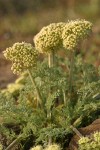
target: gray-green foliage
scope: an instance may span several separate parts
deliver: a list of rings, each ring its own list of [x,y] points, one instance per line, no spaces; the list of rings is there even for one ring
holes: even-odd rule
[[[52,137],[53,142],[59,141],[63,147],[64,142],[63,139],[68,137],[69,133],[71,133],[70,125],[73,124],[77,127],[82,125],[84,118],[93,120],[99,116],[98,111],[100,108],[100,97],[98,98],[100,87],[100,78],[96,69],[92,66],[88,64],[83,63],[80,57],[77,57],[75,60],[74,79],[75,81],[73,85],[73,96],[71,102],[69,100],[69,72],[65,71],[61,66],[65,63],[65,61],[69,64],[68,59],[64,60],[59,59],[60,65],[56,67],[49,68],[46,61],[42,62],[38,62],[37,66],[37,70],[32,71],[32,75],[35,80],[43,98],[43,109],[37,107],[37,97],[36,92],[27,74],[24,77],[24,82],[20,80],[20,84],[22,84],[23,88],[19,90],[16,96],[9,92],[8,89],[0,93],[0,118],[4,117],[0,126],[1,133],[5,134],[8,139],[12,140],[17,137],[17,134],[23,133],[23,139],[24,139],[32,135],[36,137],[35,143],[37,144],[41,142],[47,145],[48,141],[48,135]],[[17,133],[12,129],[5,126],[7,124],[13,124],[19,127],[19,131]],[[64,99],[62,90],[66,95],[67,106],[64,105]],[[52,110],[51,114],[51,118],[47,117],[47,114]],[[52,93],[48,94],[50,89],[52,89]],[[18,84],[18,79],[15,83],[15,85]],[[90,66],[90,72],[87,71]],[[15,96],[17,98],[15,101]]]

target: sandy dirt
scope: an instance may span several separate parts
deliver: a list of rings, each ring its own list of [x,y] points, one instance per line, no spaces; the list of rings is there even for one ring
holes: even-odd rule
[[[8,83],[9,83],[13,82],[16,78],[16,77],[12,72],[10,68],[11,68],[11,66],[10,62],[6,61],[6,60],[3,55],[4,54],[0,53],[0,87],[1,89],[6,87]]]

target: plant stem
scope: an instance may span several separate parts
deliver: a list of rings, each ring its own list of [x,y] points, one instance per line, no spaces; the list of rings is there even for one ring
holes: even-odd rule
[[[54,52],[50,53],[48,55],[48,63],[49,67],[53,67],[54,65],[54,63],[55,59],[54,61],[55,57]]]
[[[15,145],[21,140],[22,136],[21,135],[17,137],[18,138],[14,140],[5,150],[11,150],[14,146]]]
[[[80,137],[84,137],[83,136],[75,127],[71,125],[72,130]]]
[[[70,97],[70,101],[72,97],[72,93],[73,81],[73,75],[74,63],[74,54],[75,56],[74,52],[72,52],[70,66],[70,72],[69,81],[69,85]]]
[[[63,95],[64,103],[65,107],[67,103],[66,102],[66,94],[64,90],[63,91]]]
[[[73,126],[77,127],[82,123],[83,117],[82,115],[74,121]]]
[[[54,51],[51,52],[53,53],[48,54],[48,62],[49,68],[53,67],[54,65],[54,60],[55,54],[54,56]],[[51,116],[52,118],[52,111],[50,107],[50,110],[47,111],[47,118],[51,119],[50,120],[50,125],[52,128]],[[53,137],[49,136],[48,145],[51,145],[52,143],[52,138]],[[51,88],[49,91],[49,96],[51,93]]]
[[[43,102],[42,99],[41,95],[39,90],[33,77],[32,78],[32,74],[30,70],[28,68],[28,73],[32,83],[36,90],[37,95],[38,97],[38,101],[40,104],[41,106]]]
[[[49,145],[53,144],[52,143],[52,137],[49,136],[48,146]]]

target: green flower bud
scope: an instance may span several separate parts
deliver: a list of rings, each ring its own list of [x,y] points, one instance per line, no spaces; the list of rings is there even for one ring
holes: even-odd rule
[[[92,27],[92,23],[91,23],[88,21],[82,20],[78,20],[80,21],[74,21],[76,22],[72,23],[73,28],[72,31],[79,39],[83,39],[87,37],[91,32]]]
[[[43,27],[41,31],[35,36],[34,41],[36,49],[37,49],[41,52],[49,53],[55,50],[58,50],[62,45],[62,41],[61,36],[63,28],[65,25],[65,23],[53,23],[45,27]]]
[[[53,144],[49,146],[44,150],[61,150],[60,146],[56,144]]]
[[[36,65],[38,55],[38,51],[29,43],[21,42],[23,43],[16,43],[11,47],[8,48],[3,52],[5,57],[7,57],[5,58],[12,61],[12,65],[11,70],[12,70],[14,74],[19,74],[23,72],[25,70],[31,67],[35,67]]]
[[[13,63],[11,69],[12,70],[14,74],[21,74],[19,73],[23,72],[23,68],[21,64],[16,62],[17,63]]]
[[[73,35],[75,34],[70,34],[70,35],[66,37],[67,38],[63,40],[63,46],[68,50],[74,50],[77,46],[78,40],[77,36]]]

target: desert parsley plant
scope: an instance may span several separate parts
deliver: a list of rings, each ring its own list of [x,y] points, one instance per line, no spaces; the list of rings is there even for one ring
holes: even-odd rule
[[[28,149],[34,145],[33,149],[39,150],[43,148],[60,150],[59,146],[51,145],[54,143],[60,143],[63,149],[67,143],[68,144],[72,130],[70,126],[72,125],[76,127],[82,126],[85,119],[87,124],[88,119],[92,118],[90,121],[93,120],[92,116],[96,119],[99,115],[100,101],[99,102],[100,77],[97,70],[91,65],[87,64],[82,61],[81,57],[75,55],[76,49],[79,43],[84,39],[88,37],[92,30],[92,25],[89,21],[81,20],[77,20],[75,21],[71,21],[67,23],[53,23],[47,26],[42,28],[40,32],[34,37],[34,41],[35,47],[34,47],[29,43],[21,42],[23,43],[15,43],[12,47],[8,48],[3,52],[5,57],[11,61],[12,61],[12,69],[13,73],[20,75],[20,78],[13,84],[7,87],[7,89],[1,91],[0,96],[1,106],[0,116],[4,117],[3,123],[8,124],[16,123],[13,125],[19,127],[19,129],[16,133],[15,131],[11,132],[11,128],[6,128],[6,126],[2,124],[0,128],[2,132],[6,130],[6,134],[5,135],[9,138],[12,134],[12,138],[9,140],[15,140],[22,144],[24,150],[28,144]],[[71,53],[71,59],[68,60],[69,54],[62,58],[57,55],[58,52],[62,47],[66,52]],[[39,60],[39,54],[44,53],[44,57],[43,61]],[[20,87],[15,90],[14,88],[19,86]],[[10,145],[7,150],[11,148],[12,145]],[[19,136],[22,138],[19,141]],[[11,143],[10,141],[6,147]],[[27,144],[24,143],[25,139]],[[37,145],[43,145],[41,146],[35,146]]]

